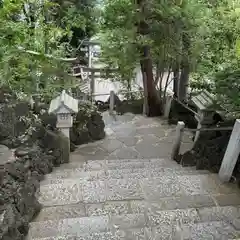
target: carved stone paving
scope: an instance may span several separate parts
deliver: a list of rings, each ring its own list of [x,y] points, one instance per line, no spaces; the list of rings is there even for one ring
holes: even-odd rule
[[[70,163],[64,164],[57,168],[42,181],[39,196],[39,201],[43,207],[40,213],[31,223],[27,240],[176,240],[206,240],[215,239],[220,240],[240,238],[240,192],[234,184],[222,184],[218,179],[217,175],[212,174],[205,170],[197,170],[192,167],[184,167],[169,159],[175,137],[175,126],[170,126],[164,121],[159,118],[146,118],[142,116],[128,114],[114,118],[104,113],[106,128],[106,139],[80,146],[71,156]],[[180,152],[192,149],[192,134],[185,132]]]

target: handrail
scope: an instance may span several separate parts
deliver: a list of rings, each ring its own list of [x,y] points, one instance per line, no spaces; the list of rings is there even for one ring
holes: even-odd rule
[[[120,91],[115,94],[128,93],[134,93],[143,92],[143,90],[140,90],[136,91]],[[98,93],[100,94],[96,93],[90,94],[88,95],[95,96],[105,96],[110,95],[110,91],[109,93]]]
[[[233,127],[222,127],[208,128],[204,127],[206,128],[196,128],[198,129],[184,128],[184,130],[185,130],[193,132],[196,132],[201,131],[199,132],[206,131],[228,131],[233,130]]]
[[[82,69],[84,73],[85,72],[101,72],[114,73],[119,71],[119,69],[117,68],[99,68],[89,67],[82,65],[78,64],[80,65],[75,65],[75,66],[71,68],[73,69]]]
[[[200,131],[207,130],[205,131],[214,130],[232,130],[232,132],[222,161],[221,166],[219,173],[219,176],[222,182],[229,182],[233,173],[235,167],[239,157],[240,151],[240,144],[239,140],[240,132],[240,119],[236,119],[234,126],[235,127],[226,127],[208,128],[188,129],[189,130]],[[176,127],[176,138],[173,145],[171,157],[172,160],[178,160],[183,134],[184,129],[186,130],[184,122],[180,121],[179,121]]]
[[[111,94],[109,93],[104,93],[102,94],[98,93],[100,94],[95,93],[94,94],[90,94],[88,95],[95,96],[107,96]]]
[[[200,115],[196,112],[190,108],[185,104],[183,103],[173,96],[172,97],[173,99],[179,103],[181,104],[179,105],[181,105],[193,113],[197,116],[200,117]]]
[[[185,123],[181,121],[179,121],[176,127],[176,137],[175,141],[173,145],[171,158],[174,160],[175,158],[176,160],[179,155],[179,152],[182,140],[183,134],[183,132],[187,130],[190,131],[194,132],[198,132],[197,134],[202,131],[211,131],[228,130],[233,130],[234,133],[233,127],[222,127],[206,128],[201,127],[196,129],[185,128]]]

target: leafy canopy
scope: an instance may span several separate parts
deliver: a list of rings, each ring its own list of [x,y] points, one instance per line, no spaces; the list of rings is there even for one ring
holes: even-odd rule
[[[67,56],[71,57],[75,56],[76,52],[73,45],[70,47],[73,36],[73,29],[76,27],[86,33],[87,24],[90,22],[78,10],[84,3],[78,6],[73,4],[65,4],[64,9],[62,7],[65,2],[56,2],[48,0],[4,0],[1,5],[0,12],[0,29],[1,33],[0,44],[0,84],[8,86],[16,92],[23,91],[29,94],[44,94],[51,95],[68,86],[73,84],[75,80],[68,76],[70,69],[70,64],[60,60]],[[82,8],[83,13],[87,8]]]
[[[240,2],[237,0],[208,1],[204,0],[185,0],[165,1],[151,0],[147,1],[143,0],[141,1],[144,6],[144,15],[140,10],[139,5],[137,1],[127,0],[105,0],[102,25],[102,33],[104,57],[106,63],[117,66],[121,69],[123,80],[127,76],[132,77],[133,69],[138,65],[141,58],[140,46],[147,45],[150,47],[152,60],[154,64],[154,69],[160,69],[160,71],[172,70],[175,65],[181,67],[187,64],[190,69],[190,83],[193,88],[207,88],[215,94],[222,106],[226,106],[233,115],[239,114],[239,106],[240,100],[239,95],[234,92],[239,90],[239,83],[238,76],[240,59]],[[143,19],[148,26],[148,30],[145,35],[139,34],[138,28],[139,24]]]

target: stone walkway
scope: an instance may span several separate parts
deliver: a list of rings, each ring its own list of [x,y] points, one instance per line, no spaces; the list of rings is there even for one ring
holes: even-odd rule
[[[198,170],[188,167],[184,168],[169,159],[175,135],[175,126],[171,127],[158,118],[147,118],[130,114],[116,117],[115,121],[105,113],[106,130],[107,136],[104,140],[81,146],[72,154],[70,163],[57,168],[42,181],[38,200],[43,204],[43,209],[37,217],[30,225],[28,240],[141,240],[200,239],[204,240],[217,239],[237,239],[240,235],[240,200],[239,189],[233,184],[221,184],[216,175],[204,170]],[[185,133],[181,151],[190,149],[192,145],[191,134]]]

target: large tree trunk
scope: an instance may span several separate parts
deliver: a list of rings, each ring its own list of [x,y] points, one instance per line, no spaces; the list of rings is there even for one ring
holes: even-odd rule
[[[183,43],[183,58],[181,64],[181,72],[180,79],[178,87],[178,99],[181,101],[185,101],[187,97],[187,92],[189,83],[190,65],[189,61],[190,51],[190,40],[187,34],[185,33],[183,33],[182,41]]]
[[[153,71],[153,65],[151,56],[150,51],[150,46],[146,45],[140,47],[142,58],[140,61],[142,74],[144,83],[143,83],[145,90],[145,96],[147,96],[147,101],[144,101],[149,105],[146,109],[146,115],[149,116],[157,116],[161,114],[162,113],[161,108],[160,97],[158,97],[154,82]],[[146,8],[147,0],[136,0],[142,15],[140,21],[136,24],[138,24],[138,33],[141,35],[148,35],[150,30],[149,31],[149,26],[147,22],[145,20],[147,16],[146,12]]]
[[[140,61],[142,74],[143,78],[143,81],[147,81],[143,84],[146,89],[145,89],[147,97],[147,101],[146,101],[148,105],[146,113],[147,116],[157,116],[161,114],[161,106],[160,101],[157,96],[157,92],[155,87],[153,73],[153,69],[152,60],[150,54],[150,47],[148,46],[144,46],[142,50],[143,52],[143,59]]]
[[[183,65],[181,71],[180,81],[178,95],[178,99],[181,101],[186,101],[187,97],[187,93],[189,82],[189,75],[190,71],[189,64],[183,63]]]

